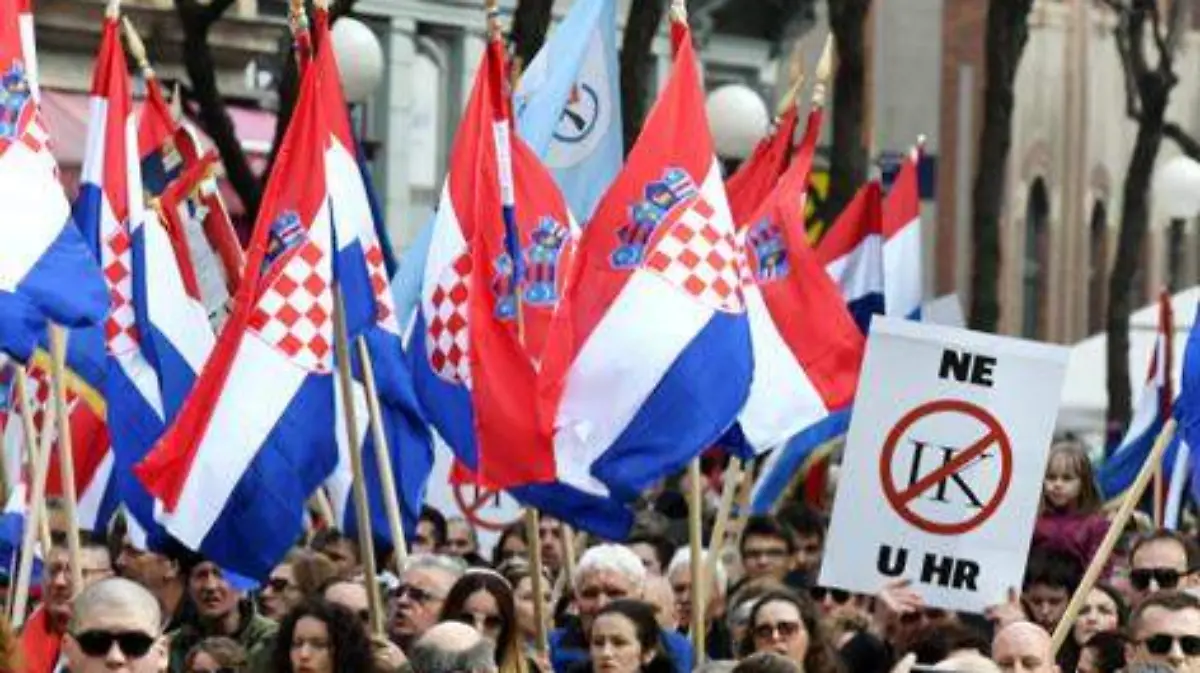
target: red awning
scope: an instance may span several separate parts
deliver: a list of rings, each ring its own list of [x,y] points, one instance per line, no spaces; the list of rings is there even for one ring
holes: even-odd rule
[[[89,98],[87,94],[43,89],[41,104],[45,122],[51,135],[51,146],[60,168],[60,179],[72,198],[78,189],[79,176],[87,143],[87,129],[89,117]],[[252,169],[259,175],[265,169],[274,134],[276,115],[262,110],[231,105],[227,108],[242,146],[246,152]],[[240,215],[244,210],[239,199],[226,180],[221,180],[221,192],[232,215]],[[204,148],[213,147],[211,138],[198,129]],[[135,114],[140,114],[142,105],[141,101],[135,101]]]

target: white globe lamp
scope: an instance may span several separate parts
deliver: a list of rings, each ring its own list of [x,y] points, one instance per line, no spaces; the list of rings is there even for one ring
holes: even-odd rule
[[[717,153],[721,157],[727,159],[745,159],[750,155],[758,142],[767,134],[770,124],[770,114],[764,101],[755,91],[743,84],[729,84],[718,88],[709,94],[705,106]]]
[[[332,31],[332,43],[345,96],[348,103],[364,103],[375,91],[384,77],[384,56],[382,47],[373,31],[361,21],[350,17],[342,17],[333,24]]]
[[[1154,177],[1154,195],[1158,203],[1163,209],[1165,215],[1172,219],[1189,219],[1200,214],[1200,163],[1185,156],[1177,156],[1161,164],[1156,170]]]

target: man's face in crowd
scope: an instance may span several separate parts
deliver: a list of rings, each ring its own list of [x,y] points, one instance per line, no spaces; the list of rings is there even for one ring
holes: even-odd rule
[[[1133,662],[1163,664],[1175,671],[1200,671],[1200,610],[1190,608],[1176,611],[1172,611],[1160,606],[1152,605],[1143,611],[1132,634],[1133,639],[1129,659]]]
[[[585,634],[589,632],[592,620],[597,612],[614,600],[628,598],[641,600],[642,596],[641,587],[636,586],[632,580],[619,572],[601,569],[586,573],[579,578],[576,601],[582,626]]]
[[[664,570],[659,561],[656,550],[652,544],[642,542],[625,545],[641,560],[649,575],[654,576],[660,576],[664,574]]]
[[[788,547],[784,539],[775,536],[749,535],[743,542],[741,550],[741,558],[746,578],[751,580],[763,577],[771,577],[777,580],[782,580],[792,568],[793,560],[789,555]]]
[[[1134,604],[1155,591],[1178,588],[1182,589],[1192,585],[1192,579],[1188,572],[1187,557],[1186,551],[1182,544],[1172,539],[1160,539],[1140,545],[1132,556],[1130,566],[1130,581]]]
[[[219,567],[208,561],[199,564],[193,568],[189,576],[189,593],[202,619],[208,621],[215,621],[224,619],[237,609],[239,595],[228,583]]]
[[[63,547],[56,546],[51,549],[44,566],[43,577],[43,600],[48,614],[53,621],[60,621],[63,625],[71,617],[71,604],[74,594],[68,550]]]
[[[354,544],[350,539],[342,538],[333,543],[328,545],[320,552],[334,564],[339,575],[346,576],[351,576],[360,572],[357,550]]]
[[[542,517],[539,522],[539,537],[543,563],[550,572],[556,575],[561,567],[565,555],[563,549],[563,528],[560,521],[547,517]]]
[[[167,647],[151,614],[122,605],[105,606],[97,604],[81,619],[75,631],[64,639],[64,651],[67,657],[69,670],[75,673],[159,673],[167,668]]]
[[[431,554],[436,553],[436,530],[434,524],[430,521],[423,519],[418,521],[415,537],[412,544],[412,554]]]
[[[178,572],[176,564],[164,556],[153,552],[137,549],[126,537],[116,561],[116,570],[119,575],[143,585],[153,592],[159,590],[174,578]]]
[[[1058,673],[1059,669],[1051,652],[1051,638],[1042,628],[1027,622],[1018,622],[1002,629],[997,635],[993,644],[992,658],[1003,673]]]
[[[820,535],[798,535],[797,540],[797,547],[795,555],[795,567],[811,579],[815,580],[822,558],[824,538]]]
[[[447,526],[447,538],[444,553],[458,557],[462,557],[477,552],[472,529],[464,519],[450,519]]]
[[[1064,614],[1067,604],[1070,599],[1070,594],[1066,588],[1053,586],[1045,584],[1034,584],[1025,589],[1024,602],[1029,614],[1031,621],[1048,630],[1053,630]]]
[[[393,608],[390,623],[390,633],[403,647],[422,635],[437,622],[445,599],[455,581],[455,577],[450,573],[437,568],[420,567],[406,570],[401,579],[401,584],[392,592]]]

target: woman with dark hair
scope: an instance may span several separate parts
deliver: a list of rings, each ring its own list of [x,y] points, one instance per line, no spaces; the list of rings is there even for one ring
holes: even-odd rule
[[[506,561],[515,557],[526,557],[528,549],[528,545],[524,521],[518,521],[507,526],[502,530],[493,549],[492,559],[494,567],[498,567]]]
[[[507,580],[494,571],[483,569],[470,569],[453,585],[445,600],[440,617],[441,621],[454,620],[473,626],[495,646],[496,664],[500,673],[524,673],[528,670],[516,617],[513,591]]]
[[[362,673],[374,670],[371,644],[362,622],[347,608],[319,599],[309,599],[301,603],[287,613],[279,627],[273,659],[273,673]]]
[[[262,614],[270,619],[279,620],[291,609],[305,599],[318,596],[323,585],[337,574],[337,568],[327,557],[309,549],[294,548],[287,554],[282,562],[273,569],[259,596],[259,602]]]
[[[750,612],[747,631],[741,646],[741,656],[768,651],[786,656],[802,666],[806,673],[841,673],[843,668],[825,636],[816,605],[806,596],[784,589],[770,592],[760,598]]]
[[[1096,633],[1118,631],[1124,628],[1127,622],[1129,611],[1123,596],[1113,586],[1099,582],[1089,593],[1072,627],[1071,637],[1066,640],[1059,655],[1058,662],[1063,671],[1070,671],[1075,669],[1085,647]]]
[[[661,640],[661,632],[654,610],[649,604],[637,600],[622,599],[611,602],[599,610],[593,618],[590,634],[588,670],[592,673],[673,673],[674,666],[666,655]]]
[[[534,614],[534,602],[533,577],[530,564],[522,559],[511,559],[500,566],[499,571],[513,589],[515,611],[517,628],[527,656],[534,656],[537,633],[537,625]],[[543,605],[548,609],[552,602],[551,588],[553,583],[543,571],[542,591],[543,595]]]
[[[248,662],[245,651],[239,643],[227,637],[211,637],[203,640],[193,647],[187,654],[184,661],[184,673],[241,673],[246,670]]]

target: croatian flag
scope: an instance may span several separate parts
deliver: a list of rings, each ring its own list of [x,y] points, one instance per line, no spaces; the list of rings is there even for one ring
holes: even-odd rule
[[[798,126],[798,109],[791,105],[785,114],[778,120],[772,133],[758,143],[751,155],[725,183],[734,222],[740,225],[748,221],[771,194],[779,179],[787,168],[791,159],[794,135]]]
[[[76,218],[96,252],[109,286],[110,314],[103,333],[109,364],[104,384],[116,469],[117,488],[140,533],[154,526],[152,499],[132,474],[132,467],[143,458],[183,403],[213,345],[214,337],[198,297],[186,290],[170,239],[153,212],[145,209],[131,87],[116,16],[105,19],[94,76],[87,150],[80,193],[75,204]]]
[[[882,248],[884,291],[884,307],[887,315],[914,318],[920,318],[923,293],[922,239],[920,217],[920,198],[918,172],[921,150],[918,146],[905,159],[884,204],[882,228],[883,241]]]
[[[1132,483],[1148,456],[1172,409],[1173,387],[1171,380],[1172,362],[1173,319],[1169,293],[1163,292],[1160,296],[1159,329],[1149,367],[1146,382],[1125,435],[1118,447],[1105,461],[1098,473],[1098,480],[1102,494],[1108,501],[1119,497]],[[1168,447],[1163,459],[1163,471],[1165,475],[1172,475],[1178,444],[1178,439]]]
[[[553,173],[573,213],[582,221],[589,220],[597,204],[622,167],[624,149],[616,31],[617,0],[577,0],[567,15],[525,70],[513,98],[521,137]]]
[[[547,433],[553,433],[557,479],[583,491],[631,503],[657,481],[680,470],[732,426],[747,399],[752,375],[751,332],[741,291],[741,274],[734,226],[704,113],[704,93],[689,30],[681,17],[674,16],[672,30],[675,60],[672,72],[625,167],[582,235],[578,254],[542,363],[538,413]]]
[[[1200,503],[1200,461],[1190,457],[1189,446],[1200,446],[1200,304],[1195,311],[1185,350],[1181,379],[1180,394],[1174,405],[1173,413],[1178,425],[1178,435],[1182,450],[1180,461],[1187,460],[1188,491],[1193,503]]]
[[[334,77],[310,67],[301,83],[296,109],[271,175],[247,255],[247,270],[230,317],[211,356],[173,424],[134,472],[159,503],[157,518],[180,542],[233,571],[262,580],[300,535],[305,501],[337,466],[333,366],[334,253],[328,151],[330,138],[323,87]]]
[[[612,499],[583,493],[554,479],[555,463],[549,434],[541,432],[537,423],[535,362],[541,360],[553,316],[569,272],[578,231],[550,175],[520,139],[507,136],[503,97],[503,46],[494,39],[486,52],[452,150],[450,169],[432,234],[410,346],[417,390],[430,421],[476,481],[490,487],[507,484],[515,498],[580,528],[611,539],[624,537],[632,524],[632,512]],[[512,205],[510,222],[516,225],[524,275],[518,277],[502,226],[506,204]],[[510,189],[504,189],[499,179],[503,158],[511,156]]]
[[[877,180],[871,180],[861,188],[816,248],[817,257],[830,277],[837,285],[846,304],[862,332],[867,334],[872,314],[884,314],[884,270],[882,244],[882,191]]]
[[[0,75],[6,95],[0,110],[0,200],[7,214],[0,225],[0,323],[0,348],[22,359],[28,358],[46,317],[73,329],[102,322],[109,306],[103,279],[78,229],[72,224],[70,208],[58,179],[56,164],[48,146],[49,136],[41,121],[37,93],[32,21],[26,2],[0,2]]]
[[[738,231],[745,274],[742,287],[750,323],[755,369],[749,397],[738,421],[746,442],[758,453],[780,446],[799,433],[819,425],[852,404],[865,342],[835,287],[807,242],[803,213],[820,121],[818,116],[811,121],[795,158],[768,198]],[[822,438],[810,437],[811,450],[838,432],[831,428]]]

